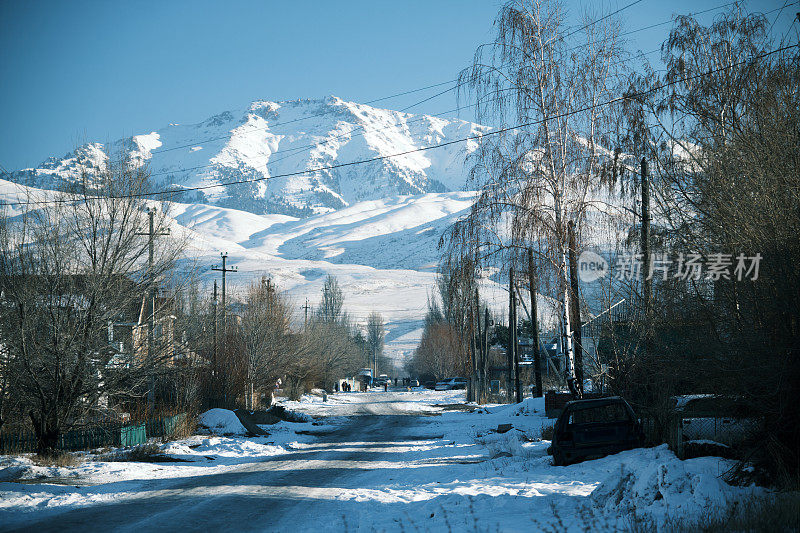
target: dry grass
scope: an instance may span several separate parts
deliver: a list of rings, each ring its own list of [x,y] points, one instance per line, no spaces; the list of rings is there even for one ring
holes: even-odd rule
[[[102,458],[103,461],[118,462],[150,462],[159,461],[163,456],[163,452],[157,444],[153,443],[146,443],[134,447],[128,450],[119,450],[109,455]]]
[[[68,452],[59,452],[52,455],[33,455],[31,459],[33,463],[39,466],[52,467],[76,467],[83,463],[83,458]]]
[[[800,531],[800,492],[782,492],[763,497],[756,497],[736,504],[727,509],[708,509],[707,514],[699,519],[691,520],[678,517],[669,517],[662,528],[656,528],[656,525],[646,520],[634,519],[629,526],[628,531],[634,533],[646,533],[657,529],[670,533],[687,533],[692,532],[715,533],[743,532],[752,533],[787,533]]]

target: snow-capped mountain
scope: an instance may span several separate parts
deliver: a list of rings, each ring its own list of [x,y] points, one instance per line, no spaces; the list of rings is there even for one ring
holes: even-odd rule
[[[283,102],[255,101],[242,111],[225,111],[196,124],[173,124],[155,131],[119,140],[110,147],[90,142],[61,158],[51,157],[36,168],[16,171],[13,180],[38,187],[53,188],[106,165],[108,152],[127,155],[134,161],[148,164],[156,187],[160,189],[182,189],[212,186],[238,180],[261,180],[182,193],[173,199],[183,202],[211,204],[260,214],[275,213],[302,217],[334,211],[365,200],[379,200],[390,196],[459,191],[465,186],[464,158],[478,145],[471,141],[384,159],[375,159],[486,132],[488,128],[469,122],[381,109],[350,102],[332,96],[324,99]],[[364,160],[373,160],[367,163],[322,170],[317,169]]]

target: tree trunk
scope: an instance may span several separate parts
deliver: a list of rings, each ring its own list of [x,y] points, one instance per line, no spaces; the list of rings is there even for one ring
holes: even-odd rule
[[[52,456],[58,454],[58,442],[60,434],[60,428],[58,422],[57,417],[44,415],[38,418],[35,413],[31,411],[29,415],[31,419],[37,443],[36,453],[41,456]]]
[[[542,384],[541,363],[540,343],[538,325],[538,313],[536,291],[538,285],[534,262],[532,249],[528,249],[528,272],[530,293],[531,305],[530,317],[531,321],[532,337],[534,360],[534,369],[536,393],[537,397],[543,396]]]
[[[488,307],[485,307],[484,312],[484,325],[482,342],[483,350],[482,373],[483,383],[482,387],[485,399],[488,403],[489,393],[489,334],[489,328],[490,324],[489,311]]]
[[[507,375],[506,394],[507,400],[510,404],[512,400],[512,388],[514,385],[513,375],[515,358],[514,354],[515,350],[515,341],[513,333],[515,326],[513,310],[515,306],[515,297],[513,287],[513,268],[509,268],[509,320],[508,333],[507,360]]]
[[[576,255],[576,239],[574,223],[571,219],[568,224],[569,243],[570,280],[571,292],[571,320],[573,332],[576,386],[579,394],[583,393],[584,374],[581,323],[579,299],[578,270]]]
[[[485,358],[484,350],[482,330],[480,322],[481,320],[478,288],[476,286],[475,293],[475,318],[477,325],[476,330],[477,338],[473,335],[473,345],[477,345],[477,350],[475,350],[476,359],[474,362],[475,400],[479,403],[484,403],[484,395],[482,373],[484,356]]]

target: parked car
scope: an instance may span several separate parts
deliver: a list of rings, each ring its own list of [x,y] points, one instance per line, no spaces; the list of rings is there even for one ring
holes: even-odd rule
[[[724,449],[714,449],[735,447],[760,428],[759,420],[753,416],[741,400],[731,396],[698,394],[674,397],[676,414],[686,455],[691,456],[726,453]]]
[[[420,382],[416,379],[413,379],[409,381],[409,386],[412,387],[418,387],[420,386]]]
[[[438,391],[442,391],[449,390],[450,388],[450,384],[449,380],[446,380],[442,381],[436,382],[435,386],[435,390]]]
[[[434,381],[428,381],[424,383],[424,387],[428,389],[434,390],[436,387],[436,382]]]
[[[572,401],[567,403],[555,424],[551,446],[547,450],[553,457],[554,465],[560,466],[600,457],[643,446],[644,436],[641,423],[628,403],[620,397],[608,397],[604,398]]]
[[[459,377],[451,378],[436,383],[435,390],[439,391],[452,390],[462,389],[466,389],[467,383],[467,379]]]

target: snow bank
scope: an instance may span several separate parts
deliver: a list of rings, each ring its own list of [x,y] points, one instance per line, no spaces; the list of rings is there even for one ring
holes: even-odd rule
[[[711,456],[680,461],[665,444],[654,448],[631,450],[603,460],[586,462],[602,468],[610,461],[617,463],[593,491],[591,496],[594,506],[609,517],[639,516],[660,524],[668,517],[678,516],[695,520],[710,509],[726,509],[744,497],[757,495],[762,490],[755,487],[744,488],[729,486],[720,476],[734,464],[729,461]]]
[[[207,411],[198,418],[199,425],[218,435],[246,435],[247,431],[233,411],[216,408]]]

